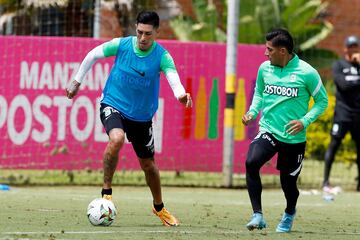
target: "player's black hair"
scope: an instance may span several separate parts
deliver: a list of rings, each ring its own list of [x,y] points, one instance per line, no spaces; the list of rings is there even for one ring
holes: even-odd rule
[[[266,40],[271,42],[274,47],[285,47],[289,53],[292,53],[294,49],[294,42],[292,37],[290,33],[285,29],[281,28],[277,28],[272,30],[266,34]]]
[[[137,16],[136,23],[139,24],[139,23],[152,25],[154,28],[158,28],[159,26],[159,17],[157,13],[153,11],[141,11]]]

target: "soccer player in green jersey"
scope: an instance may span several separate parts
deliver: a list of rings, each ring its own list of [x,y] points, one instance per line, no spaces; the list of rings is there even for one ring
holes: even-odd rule
[[[328,101],[327,94],[317,71],[307,63],[301,60],[293,51],[294,45],[292,37],[286,29],[276,29],[266,34],[266,46],[265,55],[270,59],[259,66],[253,100],[249,110],[242,118],[243,125],[247,125],[256,118],[261,109],[262,113],[259,123],[259,132],[250,145],[246,161],[246,179],[249,196],[252,204],[253,214],[250,222],[246,225],[249,230],[266,228],[266,223],[263,215],[261,199],[262,187],[259,171],[261,167],[277,153],[277,168],[280,172],[280,180],[287,204],[281,220],[276,229],[277,232],[290,232],[296,212],[296,206],[299,193],[297,186],[297,180],[301,170],[304,156],[306,141],[306,129],[327,107]],[[309,102],[311,96],[314,100],[314,105],[309,110]]]

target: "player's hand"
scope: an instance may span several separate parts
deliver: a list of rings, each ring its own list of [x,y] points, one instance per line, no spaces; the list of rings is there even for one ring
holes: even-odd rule
[[[77,93],[79,89],[80,85],[80,83],[75,80],[74,80],[67,86],[66,90],[66,94],[69,99],[72,99]]]
[[[183,106],[184,104],[186,108],[191,108],[192,106],[192,101],[191,97],[189,93],[187,93],[183,95],[178,98],[179,102],[183,104]]]
[[[360,64],[360,53],[355,53],[351,55],[351,62],[355,63]]]
[[[285,126],[286,132],[291,135],[295,135],[304,129],[303,123],[301,121],[297,120],[293,120],[291,121],[287,124]]]
[[[253,117],[253,115],[251,114],[246,114],[242,116],[242,123],[247,126],[250,122],[254,120]]]

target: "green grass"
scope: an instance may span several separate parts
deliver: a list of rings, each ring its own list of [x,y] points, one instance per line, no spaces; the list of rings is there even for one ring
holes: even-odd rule
[[[263,205],[264,215],[269,227],[265,230],[249,232],[245,226],[251,215],[251,208],[246,190],[235,189],[205,188],[183,188],[167,187],[162,190],[166,206],[181,222],[181,226],[174,228],[163,227],[158,219],[151,212],[151,195],[147,187],[114,187],[114,201],[118,209],[118,215],[113,225],[109,227],[93,227],[88,221],[86,215],[86,209],[89,202],[99,196],[100,187],[62,186],[52,187],[14,187],[9,191],[0,192],[1,209],[0,214],[0,239],[133,239],[208,239],[269,239],[273,240],[280,239],[360,239],[360,204],[360,194],[353,192],[345,192],[336,196],[334,201],[330,202],[324,201],[321,195],[302,194],[298,202],[297,215],[292,232],[288,234],[279,234],[274,231],[284,209],[284,202],[283,193],[279,190],[264,190],[263,195]]]

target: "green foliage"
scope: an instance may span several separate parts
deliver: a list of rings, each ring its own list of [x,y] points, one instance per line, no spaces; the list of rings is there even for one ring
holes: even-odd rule
[[[192,4],[196,16],[195,20],[188,16],[181,15],[171,20],[170,24],[174,31],[178,39],[184,41],[207,41],[224,42],[226,39],[226,35],[224,31],[217,27],[220,21],[218,15],[217,10],[214,4],[205,0],[194,0]]]
[[[247,0],[240,1],[240,16],[238,30],[238,42],[253,44],[263,44],[265,34],[272,28],[280,27],[288,29],[293,35],[299,57],[309,63],[316,68],[328,68],[337,57],[336,53],[329,50],[316,48],[317,44],[328,36],[332,32],[333,28],[332,24],[321,17],[328,4],[327,1],[313,0]],[[202,0],[194,0],[193,6],[196,16],[195,20],[188,16],[181,15],[169,22],[179,40],[188,41],[213,41],[222,42],[226,40],[226,36],[223,30],[217,26],[224,25],[226,29],[227,1],[222,1],[224,11],[221,15],[225,18],[219,19],[219,14],[212,1]]]
[[[332,32],[333,28],[331,23],[320,17],[322,13],[328,5],[326,1],[314,0],[274,0],[270,1],[266,0],[256,0],[254,5],[254,0],[243,0],[240,7],[241,11],[239,29],[239,42],[248,43],[263,43],[265,34],[272,28],[285,28],[289,30],[294,38],[298,54],[300,58],[306,61],[316,68],[329,67],[337,57],[335,53],[329,50],[316,48],[317,44],[328,36]]]
[[[335,104],[334,87],[332,83],[328,83],[327,90],[329,100],[329,104],[327,109],[323,115],[318,118],[318,120],[313,123],[308,127],[307,134],[307,139],[306,154],[307,158],[322,160],[324,159],[325,152],[330,142],[330,132],[332,127],[334,110]],[[343,141],[341,146],[338,151],[336,155],[336,159],[345,162],[352,162],[356,161],[356,150],[355,145],[351,139],[350,134],[347,134]]]
[[[319,42],[330,34],[333,28],[331,24],[325,20],[318,17],[320,13],[326,9],[327,3],[326,1],[323,2],[319,0],[274,0],[270,1],[266,0],[256,0],[254,5],[254,0],[241,0],[239,32],[243,33],[244,28],[251,29],[251,33],[247,35],[239,34],[239,41],[245,43],[263,43],[265,33],[273,28],[280,27],[288,29],[293,35],[301,50],[305,50],[315,46]],[[252,33],[254,30],[256,34]]]
[[[0,5],[11,5],[16,6],[18,2],[18,0],[0,0]]]

